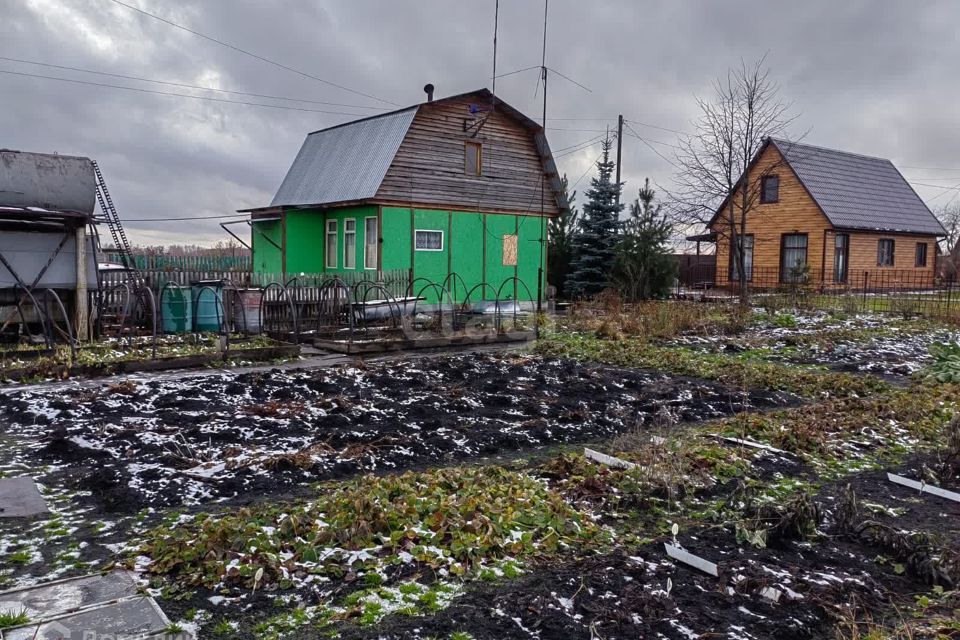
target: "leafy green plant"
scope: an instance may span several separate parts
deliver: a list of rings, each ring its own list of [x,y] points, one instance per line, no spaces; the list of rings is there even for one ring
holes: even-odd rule
[[[411,562],[436,570],[444,569],[453,575],[463,575],[497,559],[548,555],[567,545],[586,544],[601,538],[602,530],[586,515],[569,506],[563,498],[532,477],[497,467],[444,469],[382,477],[368,476],[329,486],[317,500],[304,503],[250,508],[222,514],[199,514],[186,523],[164,525],[151,531],[141,551],[152,558],[151,572],[175,577],[182,585],[214,587],[221,583],[261,588],[281,581],[283,576],[301,572],[334,577],[366,575],[390,563]],[[375,556],[364,551],[376,547],[381,549]]]
[[[941,383],[960,383],[960,343],[935,343],[928,348],[934,360],[924,370],[924,377],[929,380]]]

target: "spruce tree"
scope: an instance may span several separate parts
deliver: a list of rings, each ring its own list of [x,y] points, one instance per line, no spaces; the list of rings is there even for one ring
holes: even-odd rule
[[[617,247],[613,271],[614,283],[624,299],[632,301],[666,297],[670,292],[676,272],[676,264],[669,254],[669,242],[674,228],[662,211],[662,206],[655,203],[655,192],[650,186],[650,181],[647,177],[644,187],[639,190],[639,197],[630,207],[630,217],[624,224],[624,233]]]
[[[576,191],[568,193],[568,177],[564,174],[561,180],[560,191],[568,204],[568,208],[560,213],[557,217],[550,219],[548,225],[548,250],[547,262],[548,266],[547,279],[548,283],[556,287],[558,297],[567,297],[566,281],[570,271],[572,256],[572,243],[577,231],[579,213],[575,205]]]
[[[598,175],[591,179],[590,188],[586,192],[587,202],[583,205],[579,229],[572,241],[573,259],[566,285],[571,297],[586,297],[598,294],[610,285],[610,278],[618,240],[619,214],[623,207],[618,201],[622,185],[611,180],[615,165],[610,159],[611,140],[607,138],[603,143],[601,158],[597,162]]]

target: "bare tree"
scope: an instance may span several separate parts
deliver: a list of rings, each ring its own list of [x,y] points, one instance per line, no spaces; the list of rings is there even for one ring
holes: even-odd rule
[[[955,280],[960,276],[960,202],[951,202],[937,210],[936,215],[948,234],[943,240],[944,246],[943,266],[942,273],[945,277]]]
[[[739,283],[741,303],[749,303],[749,295],[744,246],[740,239],[744,235],[748,218],[759,202],[761,176],[751,176],[751,162],[767,138],[780,136],[795,118],[789,114],[792,105],[779,97],[779,88],[772,80],[763,58],[752,65],[742,62],[739,68],[731,69],[725,78],[714,82],[714,95],[711,100],[697,99],[701,115],[694,123],[695,132],[680,139],[677,159],[676,192],[671,194],[678,223],[688,225],[708,225],[717,216],[718,241],[722,238],[728,242]],[[773,172],[777,166],[767,166],[762,174]]]

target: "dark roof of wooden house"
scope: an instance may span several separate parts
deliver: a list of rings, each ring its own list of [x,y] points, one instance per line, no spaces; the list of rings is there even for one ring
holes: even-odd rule
[[[544,174],[560,208],[567,208],[567,202],[561,202],[560,177],[541,125],[493,95],[485,88],[337,125],[309,133],[269,206],[239,211],[244,212],[263,212],[285,208],[303,208],[364,201],[375,197],[419,109],[424,105],[474,98],[477,105],[492,105],[495,110],[508,116],[529,130],[533,136]]]
[[[943,236],[946,230],[890,160],[805,144],[769,138],[756,154],[751,166],[758,160],[771,144],[776,148],[819,208],[835,228],[866,231],[910,233]],[[724,200],[708,226],[712,225],[728,202]]]
[[[945,235],[944,228],[903,176],[889,160],[810,145],[772,139],[773,143],[835,228],[880,231],[892,231],[938,235]]]

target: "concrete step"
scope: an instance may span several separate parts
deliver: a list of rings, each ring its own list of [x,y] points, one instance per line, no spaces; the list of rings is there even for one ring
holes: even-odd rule
[[[0,592],[0,612],[24,613],[29,621],[19,626],[0,630],[0,640],[76,640],[165,637],[187,640],[193,639],[188,632],[172,632],[170,621],[152,598],[137,594],[137,580],[131,572],[118,570],[104,575],[91,575],[54,581],[24,588]]]

